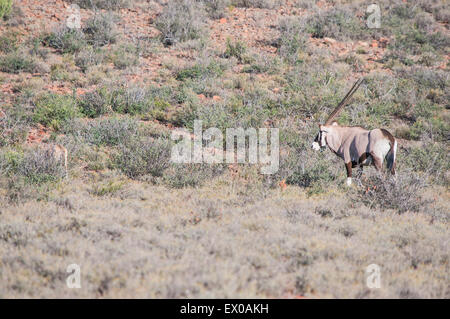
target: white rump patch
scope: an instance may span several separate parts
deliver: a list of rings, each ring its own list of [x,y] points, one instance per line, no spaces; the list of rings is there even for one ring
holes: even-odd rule
[[[388,153],[390,149],[390,144],[388,140],[386,139],[381,140],[377,141],[373,148],[373,152],[381,159],[383,160]]]

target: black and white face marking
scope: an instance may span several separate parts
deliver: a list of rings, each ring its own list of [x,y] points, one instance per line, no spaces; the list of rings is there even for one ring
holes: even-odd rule
[[[325,135],[323,131],[319,131],[319,132],[316,137],[313,143],[312,144],[312,148],[317,151],[320,150],[321,147],[326,147]]]

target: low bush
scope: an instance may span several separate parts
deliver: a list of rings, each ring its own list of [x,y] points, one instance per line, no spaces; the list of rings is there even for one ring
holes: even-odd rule
[[[101,197],[104,196],[111,196],[115,194],[123,188],[124,184],[124,182],[118,181],[107,181],[109,182],[105,182],[94,185],[90,191],[89,190],[90,194]]]
[[[353,11],[345,6],[340,7],[333,7],[327,10],[318,10],[306,19],[306,29],[314,38],[321,38],[328,37],[340,40],[357,39],[363,39],[370,36],[370,30],[365,27],[363,21],[357,18]]]
[[[14,32],[8,31],[3,33],[0,37],[0,52],[3,53],[10,53],[16,51],[18,48],[18,34]]]
[[[14,51],[0,57],[0,71],[8,73],[13,73],[26,72],[33,73],[38,71],[39,67],[36,61],[22,51]]]
[[[250,58],[246,53],[247,49],[244,43],[240,41],[237,41],[233,43],[230,39],[227,39],[226,48],[225,52],[223,53],[223,57],[228,58],[234,57],[241,63],[249,63],[251,59]]]
[[[163,179],[165,184],[169,186],[174,188],[193,187],[198,187],[202,185],[207,181],[212,179],[212,178],[221,174],[224,170],[224,165],[212,164],[197,164],[194,163],[190,164],[172,164],[164,173]]]
[[[134,115],[147,113],[151,107],[150,105],[151,101],[147,90],[148,89],[136,86],[129,86],[122,83],[117,84],[103,85],[98,87],[96,90],[86,93],[79,100],[79,106],[82,113],[92,118],[111,112]]]
[[[148,175],[155,177],[162,177],[165,169],[169,167],[170,162],[171,146],[170,139],[166,138],[143,139],[137,138],[124,144],[120,145],[118,154],[115,159],[115,162],[118,168],[126,175],[131,178],[136,179],[142,178]]]
[[[288,18],[281,19],[279,23],[278,28],[280,32],[280,36],[276,44],[278,48],[278,52],[280,56],[287,60],[288,62],[293,63],[299,62],[300,58],[299,54],[303,51],[307,45],[307,33],[305,29],[305,25],[304,20],[302,20],[298,17],[286,17]]]
[[[110,13],[106,14],[93,15],[93,17],[86,21],[85,25],[82,29],[86,37],[86,41],[90,44],[96,47],[107,45],[116,42],[118,35],[115,27],[116,21],[116,17]]]
[[[259,8],[272,9],[280,5],[281,1],[277,0],[232,0],[231,2],[233,6],[240,7],[255,8]]]
[[[80,115],[76,100],[76,99],[69,95],[47,94],[37,100],[33,113],[33,120],[46,126],[51,127],[56,130],[59,130],[62,126],[64,122],[72,120]]]
[[[0,19],[2,19],[10,14],[10,13],[12,9],[13,0],[0,0]]]
[[[426,140],[423,146],[412,147],[404,149],[404,151],[400,153],[399,161],[414,172],[424,174],[424,176],[428,176],[429,180],[438,183],[449,183],[450,181],[446,180],[445,173],[450,170],[450,164],[447,159],[448,151],[440,145],[429,140]]]
[[[25,119],[18,118],[14,116],[10,116],[7,112],[4,117],[0,117],[0,147],[11,145],[15,145],[23,143],[26,139],[28,130],[28,126]]]
[[[231,5],[230,4],[230,0],[202,0],[205,6],[207,12],[209,16],[213,19],[217,19],[222,18],[226,16],[226,12],[227,6]]]
[[[204,22],[206,18],[204,7],[200,2],[189,0],[174,0],[169,2],[164,8],[162,13],[158,17],[155,22],[155,26],[161,33],[161,41],[166,45],[170,45],[188,40],[200,38],[204,32]]]
[[[88,117],[93,118],[112,112],[110,93],[109,89],[106,87],[100,87],[95,90],[86,93],[79,97],[78,101],[78,105],[81,113]]]
[[[74,53],[79,51],[87,45],[86,39],[84,33],[80,30],[75,28],[71,29],[64,25],[52,32],[43,36],[42,39],[42,43],[47,46],[51,47],[57,50],[61,53]]]
[[[139,64],[139,52],[138,52],[136,47],[123,45],[119,47],[119,48],[115,50],[111,56],[112,61],[115,67],[122,70],[126,69],[131,66],[135,66]]]
[[[26,180],[34,184],[41,184],[49,182],[55,182],[59,180],[65,176],[65,170],[63,165],[57,161],[44,149],[39,147],[25,152],[23,157],[17,170],[17,174],[24,176]]]
[[[306,188],[309,195],[321,193],[327,190],[329,184],[338,182],[339,172],[330,162],[329,154],[323,154],[321,153],[316,155],[308,154],[304,151],[299,153],[292,150],[286,159],[282,159],[281,166],[285,173],[285,179],[287,184],[300,186]]]
[[[127,8],[131,5],[130,0],[67,0],[68,2],[76,4],[85,9],[98,9],[117,10],[123,8]]]
[[[65,176],[65,170],[63,165],[52,157],[45,147],[37,147],[25,150],[25,152],[12,150],[0,151],[0,173],[14,179],[24,178],[26,182],[39,185],[49,182],[54,182],[59,180]]]
[[[75,55],[75,65],[79,67],[83,73],[87,71],[89,67],[100,64],[103,62],[104,58],[104,54],[102,50],[98,48],[95,48],[91,46],[87,46],[87,47],[83,49]]]
[[[98,146],[110,146],[125,145],[139,135],[139,124],[136,120],[129,118],[116,118],[107,118],[89,121],[76,120],[68,123],[63,127],[63,132],[78,137],[86,143],[92,144]]]
[[[177,72],[176,77],[177,80],[182,81],[189,79],[194,79],[210,77],[217,77],[222,75],[224,71],[225,66],[219,62],[212,60],[207,64],[203,63],[199,63],[181,70]]]
[[[358,188],[356,195],[356,199],[370,208],[389,209],[393,209],[400,214],[409,211],[416,212],[426,207],[429,202],[423,199],[422,194],[423,189],[427,186],[427,179],[409,170],[397,171],[396,177],[382,174],[377,172],[362,177],[361,184]]]

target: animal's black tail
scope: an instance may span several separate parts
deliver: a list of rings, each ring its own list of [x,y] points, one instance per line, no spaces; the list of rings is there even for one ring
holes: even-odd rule
[[[387,166],[393,175],[395,175],[396,160],[397,142],[395,138],[393,143],[391,143],[391,147],[388,153],[386,158],[387,160]]]

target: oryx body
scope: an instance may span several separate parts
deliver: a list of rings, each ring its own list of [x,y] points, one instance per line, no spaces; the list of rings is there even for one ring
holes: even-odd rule
[[[363,166],[373,164],[377,170],[381,170],[385,157],[388,165],[388,167],[393,175],[395,172],[397,142],[390,132],[384,129],[377,129],[369,130],[359,127],[340,126],[333,120],[339,113],[357,89],[363,80],[361,79],[356,82],[348,93],[331,114],[324,125],[319,125],[319,132],[315,140],[312,145],[313,149],[318,150],[322,147],[328,146],[335,154],[344,160],[347,172],[347,185],[351,185],[352,169],[357,166]]]
[[[321,147],[327,146],[338,156],[343,159],[347,170],[347,184],[350,185],[352,176],[352,168],[359,166],[360,167],[373,164],[377,170],[381,169],[385,158],[386,158],[388,167],[393,175],[395,172],[395,166],[397,143],[395,139],[387,130],[381,129],[366,130],[360,127],[355,127],[339,126],[335,121],[330,125],[319,125],[320,131],[312,147],[317,150]]]

